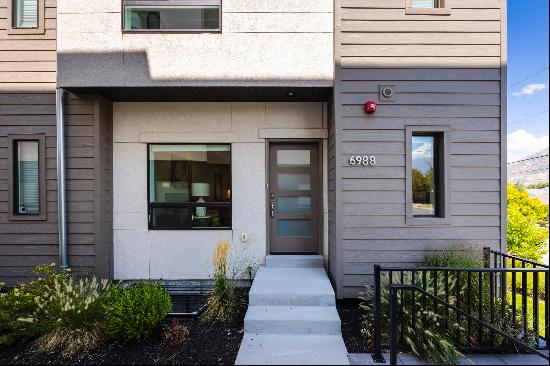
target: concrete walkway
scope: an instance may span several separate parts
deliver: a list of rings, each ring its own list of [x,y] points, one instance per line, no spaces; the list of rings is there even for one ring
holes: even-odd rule
[[[236,365],[268,365],[272,364],[301,365],[316,364],[349,365],[346,348],[342,339],[340,318],[336,310],[335,295],[324,268],[324,260],[322,256],[293,256],[267,256],[266,266],[259,269],[253,282],[249,295],[249,307],[245,318],[244,337],[236,361]]]
[[[465,357],[460,364],[465,365],[548,365],[548,361],[537,355],[525,354],[470,354]],[[375,363],[372,358],[372,354],[364,353],[349,354],[350,365],[389,365],[390,354],[383,354],[386,363]],[[399,354],[397,360],[399,365],[426,365],[415,356],[411,354]]]

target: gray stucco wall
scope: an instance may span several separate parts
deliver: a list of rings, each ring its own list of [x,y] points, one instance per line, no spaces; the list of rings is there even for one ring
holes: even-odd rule
[[[221,32],[136,33],[122,31],[122,0],[58,0],[58,84],[63,87],[124,86],[278,86],[330,86],[332,82],[332,62],[333,0],[274,1],[266,0],[223,0],[221,7]]]
[[[501,249],[505,243],[505,153],[505,92],[505,35],[505,9],[500,9],[500,1],[446,1],[451,8],[451,15],[405,15],[405,1],[342,0],[336,2],[335,45],[335,126],[331,133],[335,138],[335,165],[332,171],[334,183],[331,242],[330,247],[337,251],[330,256],[336,262],[329,268],[336,283],[338,297],[353,297],[366,285],[372,283],[373,265],[412,265],[419,262],[431,251],[447,248],[467,249],[488,246]],[[446,126],[449,130],[449,156],[445,164],[450,185],[447,200],[450,205],[450,221],[441,225],[409,225],[406,219],[406,158],[410,156],[405,139],[407,126]],[[350,167],[348,160],[351,154],[375,155],[378,163],[373,167]],[[396,94],[393,102],[379,101],[380,85],[392,85]],[[362,105],[368,100],[377,100],[379,104],[376,114],[366,115]]]

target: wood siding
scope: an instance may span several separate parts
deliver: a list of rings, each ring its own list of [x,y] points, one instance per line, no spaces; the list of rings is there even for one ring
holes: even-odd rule
[[[335,138],[335,165],[328,182],[334,186],[334,213],[330,215],[335,231],[330,237],[336,243],[328,243],[341,257],[339,263],[330,269],[337,283],[338,297],[355,297],[364,285],[372,283],[373,265],[412,265],[422,260],[428,252],[448,248],[480,248],[484,245],[499,249],[504,241],[502,220],[505,208],[501,203],[503,195],[503,126],[505,122],[502,116],[504,74],[501,67],[502,46],[501,20],[503,16],[499,1],[448,0],[452,9],[450,15],[405,15],[404,0],[338,0],[336,4],[335,37],[335,129],[330,132]],[[411,226],[406,224],[406,172],[405,127],[412,126],[450,126],[450,159],[446,163],[450,184],[451,223],[447,225]],[[350,167],[348,161],[351,154],[377,155],[376,167]],[[393,85],[396,94],[394,102],[379,101],[379,85]],[[362,105],[368,100],[377,100],[379,104],[376,114],[366,116]]]
[[[41,94],[31,93],[25,94],[1,93],[0,101],[0,281],[13,285],[29,279],[35,265],[58,263],[58,248],[56,141],[55,94],[47,93]],[[111,144],[110,103],[99,99],[78,99],[72,96],[68,101],[66,119],[66,156],[67,219],[69,263],[77,275],[96,273],[104,277],[109,277],[112,236],[111,159]],[[13,134],[44,134],[46,142],[46,221],[11,221],[7,219],[8,202],[7,176],[13,172],[7,165],[7,136]]]
[[[0,93],[35,93],[54,92],[56,80],[56,0],[45,0],[45,28],[43,34],[8,34],[8,2],[13,0],[0,0]]]

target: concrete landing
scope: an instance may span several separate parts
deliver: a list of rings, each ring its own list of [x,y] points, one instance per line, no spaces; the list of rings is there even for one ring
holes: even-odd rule
[[[341,322],[335,306],[335,295],[324,268],[320,264],[324,263],[322,256],[269,256],[266,262],[268,266],[259,268],[249,293],[249,306],[245,319],[245,332],[236,361],[236,365],[268,365],[275,364],[298,365],[320,364],[349,365],[346,348],[341,335]]]
[[[324,257],[321,255],[268,255],[266,258],[266,267],[271,268],[324,268]]]
[[[236,365],[349,365],[346,348],[341,335],[303,335],[297,334],[293,335],[283,334],[255,334],[245,333],[236,361]]]

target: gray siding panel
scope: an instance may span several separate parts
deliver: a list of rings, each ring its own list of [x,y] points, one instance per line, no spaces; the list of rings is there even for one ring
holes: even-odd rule
[[[56,143],[55,93],[0,93],[0,281],[13,285],[31,279],[33,266],[58,262],[58,248]],[[95,273],[103,277],[110,277],[112,238],[111,154],[110,150],[112,135],[111,131],[110,102],[96,99],[81,99],[71,96],[68,100],[66,120],[67,125],[66,132],[67,199],[68,215],[67,220],[69,263],[77,275],[87,275]],[[31,134],[42,133],[46,135],[46,221],[15,221],[7,219],[8,205],[8,191],[7,178],[11,171],[7,164],[7,134]]]
[[[503,54],[501,42],[501,10],[499,1],[451,1],[451,16],[405,15],[405,1],[355,0],[338,0],[336,4],[336,14],[341,13],[341,22],[337,18],[335,36],[335,101],[340,104],[334,109],[341,112],[335,115],[336,157],[342,180],[336,214],[341,217],[336,236],[340,240],[337,244],[343,252],[338,297],[353,297],[372,281],[373,265],[413,265],[423,259],[427,252],[448,248],[477,249],[487,245],[499,249],[503,241],[501,197],[503,193],[501,148],[502,144],[502,89],[501,58]],[[408,226],[406,222],[405,127],[409,126],[450,126],[448,170],[451,219],[449,225]],[[351,154],[377,155],[377,164],[373,167],[350,167],[348,161]],[[379,100],[379,85],[393,85],[396,94],[393,103]],[[362,107],[367,100],[375,100],[379,102],[376,114],[366,116]]]

